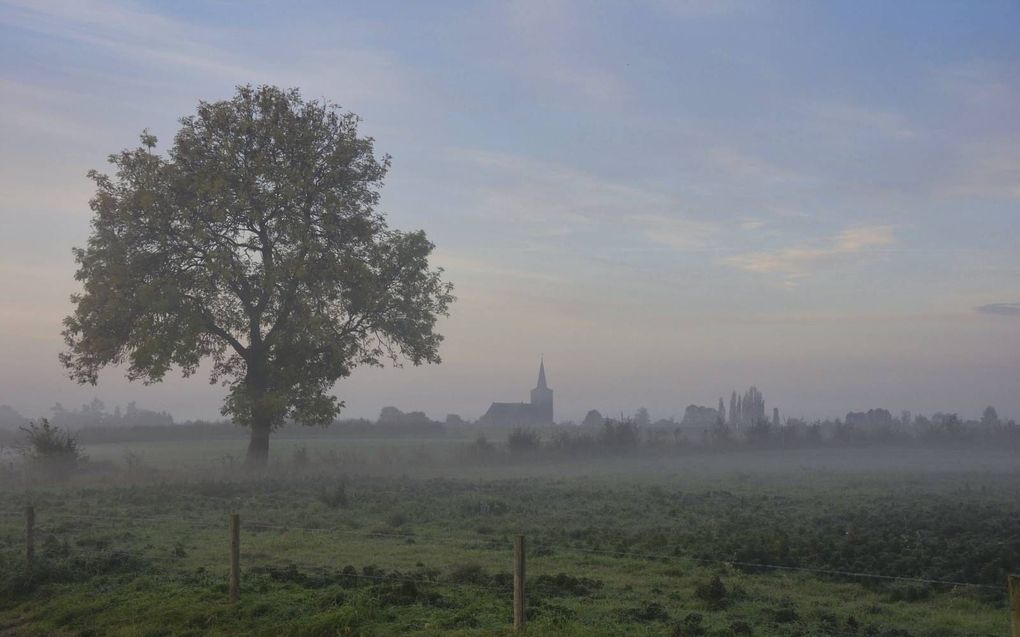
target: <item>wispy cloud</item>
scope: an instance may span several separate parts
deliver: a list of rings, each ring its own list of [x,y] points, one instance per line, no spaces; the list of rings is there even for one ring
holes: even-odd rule
[[[776,273],[784,275],[786,282],[790,284],[819,270],[838,266],[859,257],[864,253],[894,244],[896,240],[892,226],[864,226],[846,229],[830,239],[826,245],[819,245],[789,247],[773,251],[755,252],[736,256],[725,259],[728,264],[750,272],[761,273]]]
[[[693,251],[713,249],[715,242],[721,231],[719,224],[709,222],[693,220],[664,215],[636,215],[633,220],[643,228],[644,236],[651,241],[679,251]]]
[[[124,3],[94,0],[27,2],[23,0],[8,0],[4,9],[0,14],[0,23],[54,37],[106,48],[125,56],[125,60],[150,60],[173,66],[184,66],[235,79],[257,75],[253,67],[232,59],[226,50],[209,43],[217,38],[216,32]]]
[[[435,264],[447,270],[453,279],[463,276],[469,276],[488,281],[493,278],[518,280],[526,282],[563,283],[565,279],[545,271],[533,271],[512,267],[505,267],[491,261],[455,254],[446,250],[440,250],[435,253],[433,260]]]
[[[797,172],[761,158],[729,147],[718,147],[709,151],[708,160],[712,166],[719,169],[728,177],[733,179],[750,180],[762,186],[787,183],[806,180],[805,176]]]
[[[975,308],[978,313],[1000,316],[1020,317],[1020,302],[1012,303],[997,303],[982,305]]]
[[[679,250],[699,250],[711,248],[722,227],[720,223],[691,217],[676,196],[637,184],[607,178],[565,165],[511,154],[472,150],[454,151],[453,159],[461,164],[460,174],[474,195],[476,213],[496,222],[512,223],[518,229],[528,226],[543,236],[561,236],[582,231],[611,232],[616,239],[629,235]]]
[[[330,90],[330,97],[344,99],[344,106],[367,102],[390,104],[413,100],[420,104],[426,96],[422,83],[397,56],[387,49],[366,47],[358,43],[358,24],[348,20],[332,29],[329,39],[323,37],[318,25],[303,25],[298,29],[287,29],[267,40],[240,26],[209,25],[145,7],[130,0],[47,0],[36,2],[21,0],[0,1],[0,25],[115,55],[115,72],[100,82],[130,83],[140,91],[136,98],[148,98],[149,91],[166,89],[160,82],[172,83],[176,77],[192,89],[196,79],[223,89],[237,84],[265,82],[314,90]],[[136,68],[146,69],[144,73],[124,72]],[[93,77],[98,72],[89,67],[87,73]]]

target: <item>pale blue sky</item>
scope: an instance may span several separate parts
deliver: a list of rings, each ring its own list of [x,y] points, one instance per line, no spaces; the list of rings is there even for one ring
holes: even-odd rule
[[[353,416],[374,416],[384,404],[478,417],[492,400],[524,400],[544,351],[561,418],[578,418],[591,406],[612,414],[646,405],[656,417],[680,414],[687,403],[712,405],[730,390],[756,384],[785,415],[817,417],[870,407],[977,414],[986,403],[1020,417],[1020,304],[1020,271],[1020,2],[589,2],[335,3],[67,1],[0,2],[0,290],[0,401],[36,416],[57,400],[74,405],[97,395],[110,404],[132,400],[186,417],[216,415],[222,390],[198,378],[151,387],[130,385],[113,369],[95,389],[72,386],[56,364],[60,324],[74,286],[70,246],[83,244],[88,232],[89,168],[102,168],[105,156],[133,143],[147,126],[165,142],[198,101],[228,97],[238,83],[274,83],[337,102],[364,117],[363,130],[395,159],[382,199],[394,227],[426,229],[458,291],[440,367],[360,371],[336,387]]]

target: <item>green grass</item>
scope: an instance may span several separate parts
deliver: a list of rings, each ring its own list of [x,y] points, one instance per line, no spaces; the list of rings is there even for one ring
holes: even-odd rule
[[[1006,456],[929,452],[843,452],[824,459],[809,451],[532,462],[501,460],[472,461],[454,441],[329,441],[278,443],[276,465],[264,478],[246,478],[214,458],[243,450],[237,441],[96,446],[87,450],[92,460],[116,462],[129,449],[147,466],[93,473],[74,484],[5,489],[0,497],[0,635],[510,635],[512,537],[521,532],[528,538],[529,635],[879,635],[898,636],[1005,635],[1009,631],[1002,578],[1020,559],[1020,477]],[[732,566],[736,561],[977,582],[991,588],[959,587],[829,576],[816,573]],[[227,602],[228,515],[236,510],[242,517],[242,600],[236,607]],[[32,577],[24,575],[22,507],[29,501],[37,508],[37,561]],[[314,460],[307,468],[289,465],[292,449],[307,444]],[[716,576],[726,592],[714,598],[703,591]],[[343,482],[346,506],[328,496]]]

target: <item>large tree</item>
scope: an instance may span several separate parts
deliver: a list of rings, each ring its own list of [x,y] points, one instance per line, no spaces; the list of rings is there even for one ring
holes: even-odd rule
[[[76,309],[64,322],[67,348],[60,357],[75,382],[95,384],[102,367],[127,363],[128,378],[158,383],[173,367],[190,376],[205,359],[211,361],[211,380],[229,387],[221,412],[251,429],[247,461],[255,466],[267,463],[270,431],[288,420],[311,425],[331,423],[344,404],[330,393],[332,386],[359,365],[439,362],[437,322],[452,301],[452,288],[427,261],[433,248],[423,232],[400,232],[389,228],[376,207],[390,157],[375,157],[372,138],[358,136],[359,118],[330,103],[303,100],[297,90],[243,86],[230,101],[200,102],[196,114],[184,118],[166,157],[155,153],[156,138],[144,132],[140,147],[110,156],[114,175],[89,172],[98,190],[90,203],[94,214],[88,246],[74,250],[83,292],[71,297]]]

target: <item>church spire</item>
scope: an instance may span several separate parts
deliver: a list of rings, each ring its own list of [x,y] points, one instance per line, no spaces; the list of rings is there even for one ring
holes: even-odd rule
[[[544,356],[543,356],[540,363],[540,368],[538,378],[537,389],[548,389],[544,367]]]

